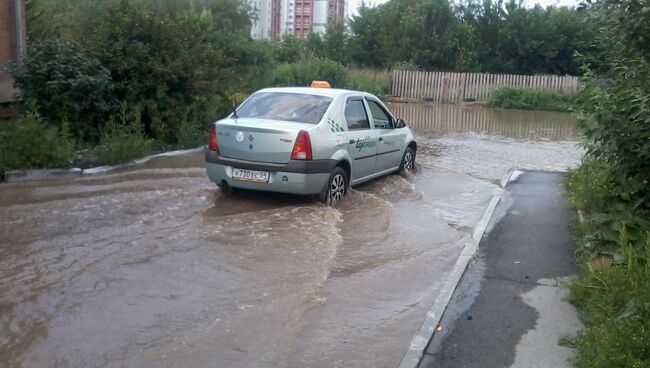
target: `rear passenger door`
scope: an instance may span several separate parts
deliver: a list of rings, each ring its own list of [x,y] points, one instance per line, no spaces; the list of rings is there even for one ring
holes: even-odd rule
[[[371,117],[371,121],[378,138],[378,149],[376,167],[376,171],[381,171],[396,168],[398,168],[401,160],[401,151],[405,137],[402,133],[395,129],[395,121],[382,104],[372,98],[367,98],[367,101]]]
[[[377,140],[375,131],[371,129],[369,117],[364,102],[363,97],[350,97],[347,99],[344,113],[347,126],[346,137],[348,141],[347,149],[353,160],[352,167],[352,181],[368,176],[375,172],[377,153]]]

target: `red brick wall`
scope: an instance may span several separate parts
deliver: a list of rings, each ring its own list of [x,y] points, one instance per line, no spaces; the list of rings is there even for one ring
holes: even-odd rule
[[[15,0],[0,0],[0,106],[6,114],[6,106],[2,105],[13,100],[16,92],[13,86],[13,82],[6,68],[6,64],[16,61],[15,25],[14,22],[14,6]],[[21,1],[22,13],[24,16],[24,1]],[[25,40],[23,33],[23,47],[27,46]],[[23,16],[23,26],[25,25]],[[0,115],[2,115],[3,111],[0,111]]]
[[[0,0],[0,64],[4,64],[15,60],[16,57],[15,52],[14,24],[13,15],[13,0]]]

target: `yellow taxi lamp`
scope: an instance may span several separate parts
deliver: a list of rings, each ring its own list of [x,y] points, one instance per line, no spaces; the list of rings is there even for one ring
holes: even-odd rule
[[[312,81],[311,86],[313,88],[331,88],[331,85],[326,81]]]

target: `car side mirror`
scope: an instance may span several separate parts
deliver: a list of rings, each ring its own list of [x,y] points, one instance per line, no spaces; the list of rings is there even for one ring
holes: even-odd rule
[[[402,119],[397,119],[395,125],[396,128],[402,128],[406,127],[406,124],[404,120]]]

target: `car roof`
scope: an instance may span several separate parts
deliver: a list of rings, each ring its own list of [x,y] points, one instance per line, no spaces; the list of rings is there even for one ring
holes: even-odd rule
[[[314,95],[323,96],[334,98],[342,95],[351,94],[355,94],[367,96],[372,96],[371,94],[359,91],[331,88],[324,88],[302,87],[277,87],[275,88],[267,88],[257,91],[260,92],[276,92],[293,93]]]

